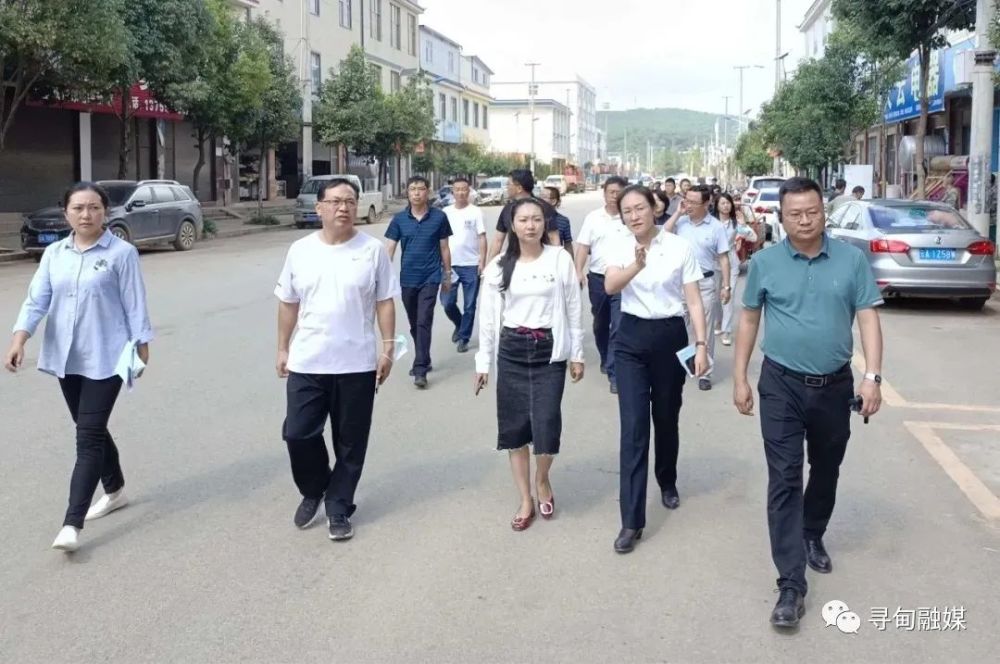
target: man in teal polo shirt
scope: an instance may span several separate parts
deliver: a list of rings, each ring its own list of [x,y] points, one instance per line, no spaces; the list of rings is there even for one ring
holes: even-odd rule
[[[867,369],[858,391],[863,400],[861,414],[866,417],[876,414],[881,404],[882,332],[876,307],[884,302],[863,252],[850,245],[829,239],[825,232],[824,205],[820,185],[807,178],[790,178],[779,191],[781,221],[787,239],[754,255],[743,296],[744,309],[737,336],[734,373],[734,402],[741,414],[752,415],[753,395],[746,375],[762,314],[766,320],[762,349],[765,355],[759,382],[761,425],[768,468],[768,520],[773,561],[779,573],[779,598],[770,618],[776,627],[795,627],[804,613],[805,565],[827,574],[833,569],[822,539],[834,507],[840,467],[850,435],[850,403],[855,393],[850,363],[853,352],[853,322],[856,315]],[[803,494],[804,440],[810,467],[808,483]]]

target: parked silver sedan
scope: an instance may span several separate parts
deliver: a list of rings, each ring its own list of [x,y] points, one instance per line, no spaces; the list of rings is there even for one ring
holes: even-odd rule
[[[866,254],[884,297],[924,297],[957,299],[970,309],[981,309],[996,289],[995,245],[975,231],[955,209],[947,205],[926,201],[875,199],[846,203],[829,217],[827,227],[830,238],[855,245]]]

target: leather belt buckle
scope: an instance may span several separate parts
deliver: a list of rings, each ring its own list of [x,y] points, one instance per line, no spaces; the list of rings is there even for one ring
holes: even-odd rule
[[[823,376],[809,376],[807,375],[803,377],[805,385],[809,387],[814,387],[816,388],[823,387],[827,384],[828,378]]]

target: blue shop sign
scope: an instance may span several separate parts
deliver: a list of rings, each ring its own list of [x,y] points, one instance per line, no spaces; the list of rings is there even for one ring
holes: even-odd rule
[[[970,38],[949,47],[932,52],[930,62],[928,84],[928,98],[929,114],[944,111],[945,95],[958,89],[958,70],[962,61],[961,54],[975,48],[974,39]],[[918,117],[920,113],[919,88],[920,76],[919,57],[914,55],[905,63],[909,76],[890,89],[884,115],[886,122],[893,123]]]

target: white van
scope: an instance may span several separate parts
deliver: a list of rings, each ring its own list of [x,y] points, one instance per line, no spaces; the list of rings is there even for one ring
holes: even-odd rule
[[[309,226],[320,226],[321,222],[315,210],[318,192],[323,183],[330,180],[339,178],[348,180],[356,185],[360,190],[357,212],[358,218],[368,224],[375,223],[384,206],[382,194],[378,190],[366,192],[361,181],[357,176],[350,174],[343,175],[327,175],[313,176],[305,181],[296,200],[296,205],[294,211],[294,221],[297,228],[305,228]]]

